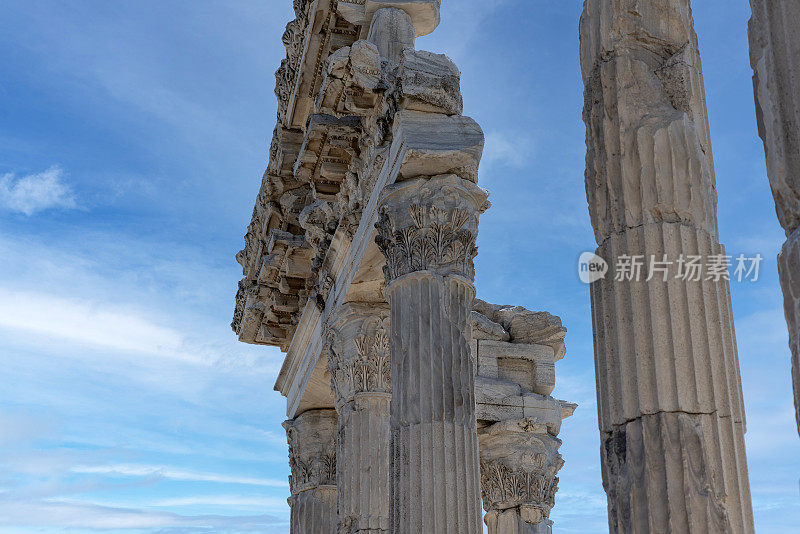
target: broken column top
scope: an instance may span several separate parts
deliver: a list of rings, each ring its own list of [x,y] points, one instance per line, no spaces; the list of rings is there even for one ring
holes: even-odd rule
[[[339,0],[338,9],[349,22],[356,25],[369,27],[369,24],[377,11],[384,8],[395,8],[403,10],[411,17],[417,37],[427,35],[433,32],[440,23],[440,8],[441,0]]]

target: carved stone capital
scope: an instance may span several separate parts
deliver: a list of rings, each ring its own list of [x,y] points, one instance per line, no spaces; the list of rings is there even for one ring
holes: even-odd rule
[[[487,202],[488,193],[474,184],[455,175],[442,175],[431,178],[422,178],[401,182],[387,187],[381,200],[376,242],[387,260],[384,269],[387,286],[398,277],[420,271],[431,271],[442,276],[459,275],[471,281],[475,277],[473,260],[477,253],[476,242],[479,216],[491,205]]]
[[[547,518],[553,505],[558,482],[557,474],[564,462],[558,451],[561,441],[548,433],[545,425],[529,418],[516,421],[502,421],[479,431],[481,484],[484,507],[487,512],[518,508],[522,520],[531,524],[536,524]]]
[[[331,386],[335,395],[337,408],[351,401],[359,394],[366,393],[391,394],[390,342],[389,317],[388,304],[368,304],[346,303],[338,310],[328,336],[326,345],[329,371],[331,375]]]
[[[292,495],[323,486],[336,486],[336,450],[337,416],[335,410],[323,409],[304,412],[293,420],[288,420],[282,424],[286,430],[289,447],[289,461],[291,470],[290,485]]]

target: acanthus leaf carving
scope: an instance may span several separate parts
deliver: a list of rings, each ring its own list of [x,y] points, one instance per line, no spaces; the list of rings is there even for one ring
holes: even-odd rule
[[[331,375],[331,387],[335,394],[337,407],[350,401],[359,393],[378,393],[391,394],[390,339],[388,317],[370,317],[363,322],[358,335],[353,338],[351,347],[343,333],[335,330],[329,334],[326,346],[329,371]]]
[[[429,270],[441,271],[445,269],[471,279],[474,275],[474,259],[477,254],[476,235],[464,227],[470,216],[466,210],[458,209],[447,210],[436,207],[414,204],[407,208],[414,225],[398,228],[387,209],[381,211],[377,228],[379,233],[376,241],[387,260],[384,270],[388,282],[402,275],[418,271]]]
[[[291,472],[289,479],[291,492],[294,496],[301,492],[321,486],[336,486],[336,413],[332,410],[313,410],[302,414],[295,419],[284,422],[283,426],[286,430],[289,449],[289,463]]]
[[[561,457],[558,453],[556,463],[549,462],[546,453],[532,455],[532,461],[525,469],[521,468],[513,469],[500,460],[481,461],[481,485],[485,510],[493,510],[505,509],[517,506],[533,506],[541,511],[543,517],[548,517],[550,509],[554,506],[555,495],[558,490],[558,478],[556,474],[563,464]]]

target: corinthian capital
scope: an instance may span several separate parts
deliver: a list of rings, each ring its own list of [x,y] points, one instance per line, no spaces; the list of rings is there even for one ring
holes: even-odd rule
[[[558,449],[562,442],[547,432],[547,425],[530,417],[517,421],[502,421],[479,431],[481,484],[484,507],[490,516],[511,509],[516,509],[521,521],[531,524],[536,524],[547,519],[553,504],[558,482],[557,473],[564,463]]]
[[[321,486],[336,486],[336,444],[337,416],[335,410],[312,410],[305,412],[294,419],[283,423],[287,436],[291,471],[290,484],[292,494],[296,495],[304,491],[317,488]]]
[[[387,286],[398,277],[420,271],[429,271],[441,275],[459,275],[472,281],[474,277],[473,259],[477,254],[476,240],[478,229],[478,218],[490,205],[487,199],[489,193],[474,184],[455,175],[444,175],[431,178],[422,178],[401,182],[387,187],[381,200],[376,242],[386,259],[384,270]]]
[[[391,394],[391,389],[389,312],[387,304],[346,303],[338,310],[328,336],[326,347],[328,352],[328,366],[331,376],[331,385],[335,395],[337,408],[353,400],[357,394],[364,393]]]

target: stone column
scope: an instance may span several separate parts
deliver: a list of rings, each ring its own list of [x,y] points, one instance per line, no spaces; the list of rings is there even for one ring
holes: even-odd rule
[[[798,431],[800,432],[800,131],[800,38],[800,3],[795,0],[751,0],[752,16],[749,27],[751,64],[754,71],[754,86],[759,134],[763,140],[767,159],[767,170],[775,201],[779,220],[788,238],[778,258],[779,270],[792,355],[792,373]]]
[[[481,480],[483,503],[487,513],[484,519],[490,534],[552,534],[552,523],[548,518],[553,505],[558,482],[557,473],[564,463],[558,451],[562,441],[548,433],[547,425],[532,418],[527,418],[517,421],[501,421],[479,431]]]
[[[391,370],[393,389],[391,408],[392,453],[391,482],[392,533],[401,534],[456,532],[463,534],[481,533],[479,472],[474,389],[474,373],[471,352],[471,307],[475,296],[473,259],[477,252],[475,245],[479,214],[487,208],[487,192],[454,174],[401,182],[387,187],[381,200],[377,242],[385,258],[386,293],[391,307]]]
[[[587,134],[586,191],[599,254],[610,264],[611,274],[591,285],[597,386],[604,487],[608,495],[610,532],[750,533],[754,529],[744,443],[745,424],[728,280],[709,278],[704,270],[697,281],[686,281],[679,276],[690,256],[701,256],[704,264],[726,253],[718,241],[715,182],[701,66],[689,0],[586,0],[580,26]],[[616,266],[635,262],[645,263],[638,278],[634,267],[615,277]],[[672,261],[666,274],[651,267],[650,259]]]
[[[291,472],[290,481],[291,495],[289,502],[291,509],[291,534],[337,534],[336,447],[336,435],[337,417],[334,409],[309,410],[283,424],[287,432]]]
[[[337,310],[333,327],[328,342],[328,362],[338,415],[338,446],[337,479],[340,534],[359,533],[389,533],[390,402],[391,398],[390,355],[388,305],[347,303]]]

